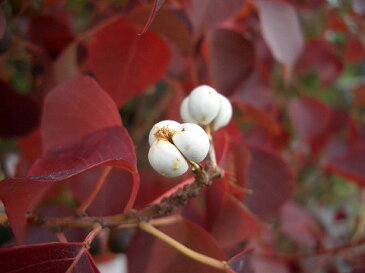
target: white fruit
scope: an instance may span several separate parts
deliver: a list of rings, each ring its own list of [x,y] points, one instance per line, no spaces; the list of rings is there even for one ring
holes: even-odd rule
[[[229,100],[224,96],[220,94],[218,94],[220,101],[220,108],[218,113],[214,120],[213,119],[212,126],[213,130],[217,130],[227,125],[231,119],[232,115],[232,106]]]
[[[152,143],[149,151],[148,156],[149,161],[152,167],[158,172],[162,175],[168,177],[174,177],[179,176],[183,174],[188,170],[189,166],[187,162],[183,156],[177,148],[171,143],[165,140],[157,140]]]
[[[208,136],[204,130],[198,125],[191,123],[185,123],[181,125],[182,130],[173,135],[172,138],[174,144],[185,157],[192,161],[197,162],[201,162],[207,155],[209,150],[210,144]]]
[[[201,86],[197,87],[190,93],[188,103],[189,108],[189,112],[194,120],[195,120],[200,124],[206,125],[210,124],[217,115],[219,111],[220,105],[220,101],[217,92],[212,88],[206,85]]]
[[[150,131],[149,136],[149,144],[152,145],[152,144],[156,139],[155,133],[164,128],[167,130],[169,130],[172,135],[175,131],[180,131],[181,129],[181,124],[175,121],[171,120],[164,120],[155,124]]]
[[[183,121],[186,122],[190,123],[194,123],[198,124],[198,122],[191,116],[189,108],[189,97],[186,97],[182,102],[181,106],[180,107],[180,115]]]

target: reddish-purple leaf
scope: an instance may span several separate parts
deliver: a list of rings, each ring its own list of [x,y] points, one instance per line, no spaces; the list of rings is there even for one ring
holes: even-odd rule
[[[241,242],[261,233],[263,231],[263,227],[257,218],[238,200],[229,194],[224,180],[215,180],[213,185],[208,189],[207,200],[207,218],[209,231],[217,241],[221,247],[226,248],[232,247]]]
[[[321,137],[326,131],[329,125],[331,117],[331,113],[329,108],[323,103],[314,99],[310,98],[298,98],[290,101],[288,107],[288,112],[292,125],[297,133],[299,140],[303,143],[314,148],[315,144],[322,141]]]
[[[334,9],[330,9],[326,11],[325,18],[325,28],[327,32],[328,30],[344,33],[348,33],[349,30],[346,23],[345,22],[344,17],[339,14],[337,10]]]
[[[312,215],[308,212],[294,203],[288,201],[282,208],[280,215],[280,222],[283,233],[296,242],[303,246],[311,248],[315,247],[317,243],[317,239],[314,232],[316,225],[315,221]]]
[[[6,249],[0,249],[0,272],[7,272],[32,273],[46,272],[59,273],[70,272],[95,273],[99,272],[91,256],[82,243],[50,243],[48,244],[43,244],[17,247]]]
[[[251,189],[253,193],[245,196],[245,203],[248,207],[251,210],[260,217],[266,219],[275,214],[279,211],[281,205],[291,198],[295,187],[293,172],[289,166],[279,155],[254,146],[249,146],[251,159],[247,167],[246,188]]]
[[[363,107],[365,106],[365,85],[361,84],[360,85],[354,88],[353,92],[353,96],[352,101],[353,105]]]
[[[238,11],[246,2],[246,0],[192,0],[191,3],[190,9],[188,10],[190,18],[194,28],[194,32],[197,36],[201,34],[208,29],[212,28]]]
[[[360,37],[356,36],[350,36],[346,43],[343,54],[344,60],[351,63],[353,62],[355,63],[363,61],[365,57],[365,47]]]
[[[29,25],[29,35],[32,41],[40,45],[46,49],[52,57],[55,57],[67,44],[73,40],[73,35],[68,24],[60,20],[54,16],[50,16],[43,15],[31,18]]]
[[[358,266],[357,266],[350,271],[350,273],[364,273],[365,271],[365,264],[363,264]]]
[[[245,81],[247,77],[252,71],[254,58],[254,49],[251,41],[244,37],[241,33],[226,29],[218,29],[211,31],[208,35],[208,39],[207,41],[209,57],[208,59],[209,63],[209,70],[215,86],[219,91],[225,94],[230,94]]]
[[[7,25],[6,21],[6,17],[2,10],[0,10],[0,41],[3,38],[6,32]]]
[[[161,202],[161,200],[171,195],[179,189],[184,187],[184,186],[192,184],[195,180],[194,178],[189,178],[187,179],[175,186],[171,188],[167,191],[154,200],[153,201],[152,203],[156,204],[160,202]]]
[[[187,257],[162,241],[144,233],[138,232],[131,244],[131,246],[127,253],[128,259],[129,273],[168,273],[172,272],[176,273],[191,272],[217,273],[221,271],[193,260]],[[224,252],[218,247],[211,235],[199,226],[186,220],[159,228],[163,232],[188,247],[198,252],[223,261],[226,258]]]
[[[254,2],[258,5],[260,17],[262,34],[276,60],[285,66],[285,78],[289,79],[296,62],[302,52],[304,45],[304,41],[297,13],[293,7],[288,3],[280,1],[275,1],[259,0]]]
[[[143,35],[148,29],[154,20],[156,16],[158,11],[159,11],[163,4],[164,4],[165,0],[154,0],[153,6],[151,11],[145,24],[143,29],[140,34],[141,35]]]
[[[23,160],[24,159],[31,162],[32,163],[41,156],[41,134],[39,128],[22,138],[19,139],[18,144]]]
[[[159,34],[167,38],[171,42],[177,46],[184,55],[191,55],[193,48],[193,43],[191,35],[186,27],[173,10],[166,9],[162,9],[158,11],[158,16],[154,18],[153,22],[150,26],[150,30]],[[141,5],[133,10],[128,16],[128,21],[141,25],[145,24],[148,14],[152,12],[151,9],[151,5]]]
[[[147,205],[151,203],[155,200],[162,195],[166,194],[166,190],[167,191],[176,185],[180,183],[181,177],[175,178],[167,178],[162,176],[151,168],[149,165],[146,169],[139,168],[140,180],[144,182],[141,183],[141,187],[139,191],[135,205],[136,208],[142,208]]]
[[[242,119],[244,121],[253,121],[253,122],[269,131],[271,133],[275,135],[279,134],[281,131],[281,127],[276,118],[273,114],[268,111],[266,111],[255,106],[249,103],[239,100],[235,98],[232,98],[232,100],[233,104],[240,108],[243,112]]]
[[[245,81],[237,90],[232,96],[232,100],[237,100],[263,110],[269,111],[274,108],[274,91],[265,81],[256,70],[252,72]]]
[[[80,76],[71,79],[58,86],[52,91],[48,95],[44,103],[44,108],[42,120],[42,126],[41,130],[42,136],[43,152],[58,149],[67,144],[80,139],[90,134],[106,128],[110,128],[116,126],[121,126],[121,119],[119,115],[118,110],[114,102],[94,80],[88,77]]]
[[[8,85],[4,82],[0,81],[0,126],[0,137],[16,137],[23,136],[30,132],[37,127],[40,117],[40,106],[27,96],[19,94]]]
[[[325,168],[329,171],[354,181],[361,187],[365,187],[365,145],[361,145],[353,148],[344,155],[331,159],[325,164]]]
[[[125,210],[130,209],[135,199],[139,183],[136,167],[136,160],[133,144],[126,130],[121,124],[116,106],[110,97],[90,78],[81,76],[72,79],[60,85],[50,92],[45,101],[44,116],[42,121],[43,155],[33,165],[27,177],[4,180],[0,182],[0,199],[4,202],[10,223],[19,242],[25,239],[25,215],[26,211],[33,209],[42,196],[44,192],[56,182],[65,180],[75,175],[100,165],[108,165],[127,170],[133,178],[133,186]],[[120,198],[116,194],[113,198]],[[17,201],[21,198],[22,202]]]
[[[129,172],[115,168],[108,174],[108,175],[102,187],[96,196],[93,202],[86,211],[88,215],[95,216],[103,216],[117,214],[123,211],[126,206],[133,187],[133,177]],[[94,168],[88,171],[74,177],[69,180],[71,189],[73,193],[75,200],[80,203],[85,200],[93,189],[96,182],[103,168],[99,167],[100,168]]]
[[[307,42],[301,59],[298,66],[300,71],[315,71],[323,85],[327,86],[333,83],[338,77],[342,71],[343,65],[341,61],[337,55],[333,45],[328,42],[324,40],[312,40]]]
[[[164,75],[170,60],[170,56],[169,49],[164,41],[158,36],[150,31],[141,36],[138,35],[139,31],[138,27],[126,22],[120,20],[105,27],[98,31],[88,45],[88,54],[86,68],[92,72],[101,85],[112,97],[118,106],[122,106],[129,99],[141,93],[148,87],[153,84]]]

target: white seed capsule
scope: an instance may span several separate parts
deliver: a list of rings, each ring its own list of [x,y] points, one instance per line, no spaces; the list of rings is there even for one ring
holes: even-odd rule
[[[150,131],[149,136],[149,144],[152,145],[152,143],[156,140],[156,136],[155,135],[157,131],[163,128],[169,129],[171,132],[172,134],[174,130],[175,131],[180,131],[181,129],[181,124],[175,121],[171,120],[164,120],[155,124]]]
[[[219,111],[220,105],[220,101],[216,90],[206,85],[201,86],[197,87],[193,90],[189,96],[189,100],[188,103],[189,107],[189,111],[192,117],[201,124],[205,125],[210,124],[217,115]]]
[[[150,163],[153,168],[159,173],[164,176],[169,177],[174,177],[179,176],[183,174],[188,170],[189,166],[187,162],[183,156],[180,152],[174,145],[169,142],[165,140],[155,140],[152,144],[149,150],[148,157]]]
[[[229,123],[231,119],[232,115],[232,106],[229,100],[224,96],[220,94],[218,94],[220,101],[220,109],[217,115],[214,120],[213,119],[212,126],[213,130],[217,130],[223,127]]]
[[[180,115],[183,121],[185,122],[198,124],[200,122],[198,122],[191,116],[189,108],[189,96],[182,101],[180,108]]]
[[[209,150],[210,144],[208,136],[204,130],[198,125],[191,123],[185,123],[181,125],[182,130],[173,135],[172,138],[173,142],[182,154],[187,158],[192,161],[197,162],[201,162],[207,155]]]

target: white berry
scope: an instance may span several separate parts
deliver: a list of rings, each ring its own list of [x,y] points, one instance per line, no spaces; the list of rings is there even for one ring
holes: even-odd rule
[[[200,124],[206,125],[210,124],[217,115],[219,111],[220,105],[220,101],[216,90],[206,85],[201,86],[197,87],[190,93],[188,103],[190,115]]]
[[[152,145],[152,144],[156,139],[156,135],[155,137],[156,132],[157,132],[163,128],[170,131],[172,135],[174,132],[175,131],[180,131],[181,129],[181,124],[175,121],[171,120],[164,120],[155,124],[150,131],[149,136],[149,144]]]
[[[164,176],[169,177],[174,177],[179,176],[183,174],[188,170],[189,166],[187,162],[178,149],[171,143],[165,140],[157,140],[152,143],[149,151],[148,156],[149,161],[152,167],[159,173]]]
[[[214,120],[213,119],[212,126],[213,130],[217,130],[227,125],[231,119],[232,115],[232,106],[229,100],[224,96],[220,94],[218,94],[220,101],[220,108],[218,113]]]
[[[189,96],[182,101],[180,108],[180,115],[183,121],[186,122],[190,123],[194,123],[198,124],[200,122],[198,122],[194,119],[190,113],[189,106]]]
[[[182,154],[187,158],[192,161],[197,162],[201,162],[207,155],[209,150],[210,144],[208,136],[204,130],[198,125],[191,123],[185,123],[181,125],[182,130],[173,135],[172,138],[173,142]]]

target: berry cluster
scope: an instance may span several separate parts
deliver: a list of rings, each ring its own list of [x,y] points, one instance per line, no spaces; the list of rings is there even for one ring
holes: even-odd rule
[[[214,131],[228,124],[232,115],[232,107],[228,99],[209,86],[203,85],[194,89],[189,96],[184,99],[180,109],[181,117],[186,123],[181,124],[176,121],[168,120],[161,121],[154,125],[149,134],[149,139],[150,149],[148,155],[149,162],[154,169],[161,174],[168,177],[175,177],[183,174],[189,169],[189,163],[203,161],[207,155],[210,147],[210,142],[207,133],[197,124],[204,125],[210,125]]]
[[[203,125],[208,125],[210,124],[213,130],[217,130],[223,127],[228,124],[232,116],[232,108],[231,104],[227,98],[218,92],[214,89],[206,85],[202,85],[192,90],[189,96],[184,99],[181,105],[180,112],[181,117],[184,122],[188,122]]]

